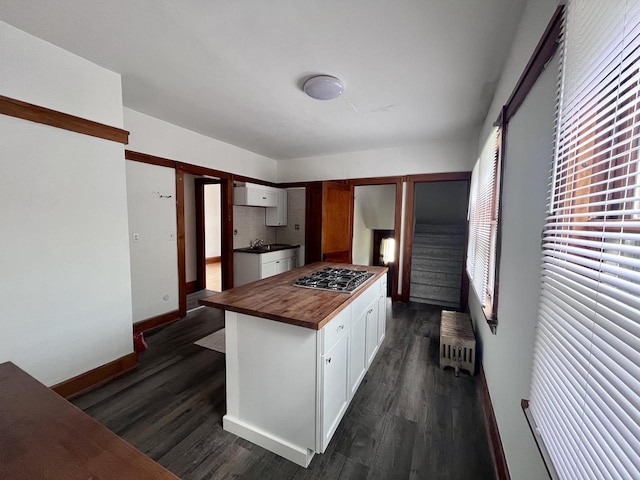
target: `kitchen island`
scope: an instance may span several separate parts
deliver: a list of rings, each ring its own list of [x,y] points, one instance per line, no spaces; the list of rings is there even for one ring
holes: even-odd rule
[[[227,414],[222,418],[224,429],[261,446],[306,468],[314,455],[325,451],[351,400],[374,358],[385,335],[387,307],[386,286],[386,268],[357,266],[319,262],[272,277],[245,285],[202,299],[200,304],[225,310]],[[296,280],[327,267],[357,269],[373,273],[372,277],[351,294],[292,286]]]

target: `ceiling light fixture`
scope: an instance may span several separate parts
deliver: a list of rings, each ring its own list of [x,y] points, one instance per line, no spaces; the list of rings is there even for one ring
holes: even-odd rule
[[[344,87],[342,81],[335,77],[327,75],[317,75],[306,80],[303,86],[303,89],[306,94],[315,99],[322,100],[329,100],[337,97],[343,93]]]

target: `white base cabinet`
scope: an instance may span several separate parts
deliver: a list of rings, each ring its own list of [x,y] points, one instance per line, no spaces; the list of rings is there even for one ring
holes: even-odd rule
[[[288,271],[298,267],[298,247],[284,250],[262,253],[234,252],[234,287],[240,286],[249,283]]]
[[[225,311],[227,413],[223,418],[224,429],[261,446],[304,467],[308,466],[315,453],[324,453],[379,347],[382,316],[378,307],[386,308],[386,285],[384,277],[372,284],[320,330],[315,330],[230,311]]]

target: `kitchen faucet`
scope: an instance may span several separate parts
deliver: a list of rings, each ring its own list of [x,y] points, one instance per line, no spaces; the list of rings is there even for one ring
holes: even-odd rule
[[[250,248],[258,248],[264,246],[264,240],[260,239],[255,239],[254,241],[250,241]]]

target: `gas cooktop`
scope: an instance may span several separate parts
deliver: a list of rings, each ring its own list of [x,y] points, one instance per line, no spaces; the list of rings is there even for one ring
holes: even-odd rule
[[[352,293],[375,274],[359,270],[354,270],[343,268],[338,268],[328,267],[320,271],[315,272],[308,276],[299,279],[293,283],[294,286],[318,289],[343,293]]]

